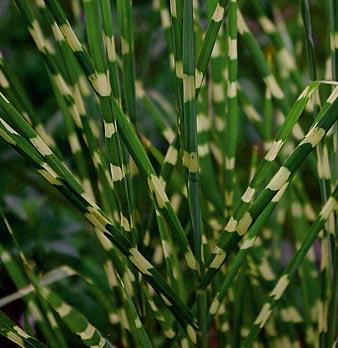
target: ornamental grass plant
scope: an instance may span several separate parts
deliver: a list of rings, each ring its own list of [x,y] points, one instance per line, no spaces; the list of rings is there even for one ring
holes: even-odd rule
[[[333,347],[337,344],[338,282],[337,178],[338,172],[338,1],[188,0],[68,0],[3,0],[0,30],[0,157],[1,172],[0,199],[0,321],[1,347],[208,347]]]

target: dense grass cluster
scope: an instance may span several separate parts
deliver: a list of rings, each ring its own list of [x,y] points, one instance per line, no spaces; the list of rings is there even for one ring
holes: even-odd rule
[[[337,180],[338,168],[337,133],[338,103],[338,1],[293,1],[180,0],[141,2],[129,0],[14,0],[11,10],[30,36],[29,46],[35,60],[41,66],[33,84],[46,86],[42,98],[36,98],[24,81],[30,69],[21,71],[10,61],[23,47],[4,47],[0,60],[0,159],[6,188],[1,189],[1,237],[0,248],[2,285],[0,303],[0,334],[21,347],[290,347],[333,347],[337,342],[338,280]],[[323,20],[318,34],[311,15],[312,6],[322,12]]]

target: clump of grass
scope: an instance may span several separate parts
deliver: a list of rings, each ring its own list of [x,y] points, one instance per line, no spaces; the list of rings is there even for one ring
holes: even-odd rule
[[[0,58],[0,136],[3,142],[17,151],[35,177],[31,185],[54,188],[45,195],[69,225],[73,219],[81,223],[76,241],[65,232],[60,240],[83,254],[60,256],[50,264],[44,245],[40,246],[43,262],[34,263],[30,248],[23,244],[16,224],[7,203],[2,203],[1,232],[11,240],[0,244],[0,253],[5,269],[18,291],[0,299],[0,307],[22,299],[25,320],[22,328],[0,311],[0,334],[22,347],[112,346],[137,347],[182,346],[214,347],[287,346],[332,347],[337,341],[337,198],[337,144],[338,92],[335,39],[325,51],[332,67],[325,73],[316,58],[310,3],[306,0],[290,6],[300,14],[294,25],[303,35],[289,31],[278,6],[267,8],[261,1],[211,0],[204,2],[189,0],[153,0],[152,20],[147,23],[147,31],[156,33],[159,25],[167,48],[160,58],[166,60],[166,67],[159,74],[165,86],[154,91],[150,66],[144,73],[138,64],[152,59],[148,51],[145,59],[138,56],[138,29],[135,19],[137,5],[130,0],[72,1],[72,14],[57,0],[14,0],[17,15],[24,22],[44,66],[56,109],[62,116],[62,139],[56,140],[35,108],[6,56]],[[330,23],[326,32],[332,38],[337,36],[335,2],[329,0]],[[300,66],[298,45],[306,47],[307,64]],[[260,25],[253,34],[247,15]],[[149,34],[144,43],[151,53],[153,42]],[[293,248],[285,260],[283,252],[286,243]],[[72,205],[60,208],[59,197]],[[149,133],[144,124],[153,128]]]

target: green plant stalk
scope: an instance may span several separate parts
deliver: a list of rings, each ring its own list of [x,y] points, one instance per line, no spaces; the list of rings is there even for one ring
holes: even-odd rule
[[[131,270],[125,266],[121,259],[121,255],[116,252],[109,240],[102,243],[102,234],[98,232],[101,236],[98,238],[107,253],[111,255],[111,259],[105,260],[112,263],[105,267],[107,278],[113,292],[113,296],[118,297],[124,307],[121,307],[120,310],[125,312],[128,319],[128,326],[123,320],[122,328],[131,331],[131,336],[133,337],[135,345],[139,345],[143,347],[147,347],[151,346],[150,340],[145,331],[133,302],[135,296],[134,291],[134,284],[135,278]],[[116,310],[116,303],[115,299],[111,299],[108,301],[113,301],[113,305]],[[118,314],[113,312],[118,318],[120,318]]]
[[[133,21],[132,0],[117,0],[117,6],[118,24],[121,36],[122,58],[122,78],[123,90],[126,112],[134,126],[136,127],[135,83],[134,39],[133,30]]]
[[[241,245],[239,251],[231,262],[230,266],[225,278],[211,303],[209,308],[208,319],[208,326],[210,326],[212,322],[213,316],[217,315],[221,305],[228,291],[239,271],[244,262],[246,256],[250,252],[254,245],[256,239],[261,232],[264,225],[265,224],[275,208],[277,204],[277,201],[272,200],[263,212],[255,222],[250,228],[248,232],[245,236]]]
[[[73,104],[70,104],[70,109],[75,123],[78,128],[80,133],[84,132],[86,144],[88,144],[94,161],[94,166],[99,173],[98,175],[101,180],[101,184],[106,186],[105,190],[101,190],[102,200],[110,202],[115,199],[111,197],[107,199],[102,192],[112,193],[107,182],[102,164],[105,162],[101,160],[100,151],[97,150],[97,144],[90,127],[89,121],[86,115],[85,105],[80,92],[81,77],[83,79],[74,59],[67,46],[60,30],[56,23],[52,19],[44,5],[41,10],[47,23],[49,23],[52,32],[60,50],[67,67],[68,78],[71,85],[71,90],[64,81],[61,80],[57,72],[55,74],[55,81],[62,94],[66,99],[70,99]],[[76,143],[73,140],[73,146],[74,148]]]
[[[206,31],[198,57],[196,65],[195,80],[196,90],[196,94],[198,97],[199,90],[202,84],[213,49],[226,12],[229,0],[219,0],[216,5],[211,19],[208,24],[207,31]]]
[[[0,81],[0,85],[8,99],[19,109],[26,118],[32,124],[39,134],[50,147],[60,156],[60,151],[57,147],[55,141],[51,135],[47,133],[45,128],[33,107],[20,81],[15,74],[9,65],[5,60],[1,52],[0,53],[0,74],[1,76]],[[10,91],[11,97],[6,93],[6,89],[9,93]]]
[[[182,48],[183,54],[182,58],[183,70],[183,114],[181,127],[182,131],[183,156],[182,160],[187,172],[187,178],[186,183],[188,191],[188,195],[189,209],[193,235],[193,249],[196,260],[198,263],[198,273],[203,272],[202,236],[201,227],[201,218],[199,190],[199,168],[197,142],[196,102],[195,99],[195,52],[194,33],[193,4],[192,0],[186,0],[183,5],[183,29]],[[197,317],[199,328],[200,329],[197,333],[197,345],[200,347],[205,347],[202,337],[205,337],[206,332],[200,332],[203,327],[201,319],[205,317],[205,313],[200,313],[204,307],[201,303],[204,298],[203,294],[198,294],[197,297],[198,306]]]
[[[231,217],[234,198],[234,192],[236,177],[236,173],[235,169],[236,163],[236,152],[238,132],[238,125],[239,119],[238,120],[237,90],[237,68],[238,64],[237,57],[237,1],[231,0],[229,5],[228,28],[228,74],[227,97],[227,115],[226,119],[225,154],[225,202],[226,216]]]
[[[266,291],[271,289],[271,283],[276,280],[274,269],[270,265],[274,264],[272,259],[274,255],[270,255],[269,249],[267,249],[266,245],[270,246],[275,242],[271,240],[272,232],[266,233],[266,229],[263,229],[264,242],[262,237],[260,237],[256,240],[255,247],[251,250],[251,254],[248,258],[248,265],[250,269],[250,275],[253,283],[256,288],[255,292],[259,291],[262,295]],[[297,309],[297,301],[294,301],[295,293],[293,293],[281,303],[282,308],[280,312],[280,318],[275,318],[270,325],[274,325],[280,328],[277,340],[283,340],[281,339],[286,333],[291,342],[297,342],[297,339],[295,331],[292,326],[294,322],[300,325],[301,317]],[[270,327],[267,327],[265,333],[269,338],[270,341],[275,336],[273,332],[270,332]],[[288,200],[287,198],[280,202],[283,208]],[[274,235],[278,233],[274,225],[273,234]],[[243,338],[248,334],[244,332],[242,336]],[[258,311],[258,307],[252,310],[254,311]],[[247,333],[251,330],[249,325]],[[271,220],[271,227],[274,220]]]
[[[104,266],[107,279],[112,292],[109,299],[109,307],[112,307],[112,310],[109,310],[109,316],[111,324],[114,326],[114,330],[119,325],[121,330],[122,340],[127,342],[131,341],[131,335],[134,342],[129,344],[138,344],[138,331],[143,329],[142,324],[139,329],[134,327],[129,336],[128,334],[130,330],[129,320],[133,320],[130,311],[132,305],[133,289],[129,273],[124,271],[119,256],[113,249],[113,245],[109,241],[103,244],[104,248],[108,254],[111,254],[111,259],[106,259]],[[122,294],[128,291],[128,301]],[[102,233],[98,230],[97,235],[102,237]],[[124,319],[128,317],[128,321]],[[123,284],[122,278],[124,280]]]
[[[172,126],[169,121],[150,96],[148,95],[140,81],[136,81],[136,95],[137,99],[141,101],[155,124],[168,144],[171,144],[174,140],[176,136]]]
[[[174,73],[175,69],[175,62],[173,42],[172,33],[172,26],[171,21],[170,14],[167,3],[163,0],[153,0],[152,8],[157,12],[160,17],[161,27],[162,25],[167,46],[169,63],[170,70]]]
[[[119,81],[118,72],[118,59],[115,47],[115,38],[113,28],[112,13],[111,4],[109,0],[100,0],[100,7],[102,16],[103,36],[104,45],[107,59],[110,73],[109,72],[110,81],[112,88],[112,92],[116,100],[123,102],[121,100],[121,89]]]
[[[50,75],[50,80],[53,91],[57,102],[64,116],[63,118],[69,144],[71,152],[74,158],[74,161],[76,165],[76,172],[79,176],[79,180],[85,188],[91,198],[95,199],[94,193],[90,182],[87,164],[81,150],[80,140],[75,126],[68,109],[67,104],[64,98],[60,92],[53,79],[53,75]]]
[[[70,276],[75,275],[76,271],[67,266],[61,266],[56,268],[55,268],[45,274],[41,279],[41,285],[46,286],[52,284]],[[17,291],[1,298],[0,303],[0,307],[3,307],[11,303],[16,300],[26,297],[33,293],[35,289],[32,284],[28,284],[28,285],[21,288]],[[3,262],[5,263],[7,255],[7,250],[2,248],[2,252],[4,252],[4,258]]]
[[[29,280],[31,280],[36,292],[36,301],[33,300],[35,296],[31,295],[29,300],[31,309],[37,317],[39,315],[38,321],[43,322],[42,326],[44,330],[43,332],[48,334],[46,337],[49,345],[53,347],[60,345],[67,347],[67,345],[53,313],[52,313],[51,309],[41,296],[40,292],[37,291],[36,284],[32,279],[30,275],[31,270],[28,270],[30,267],[27,260],[24,255],[10,226],[6,218],[2,215],[3,220],[5,225],[4,230],[8,231],[11,236],[14,243],[17,249],[22,262],[23,267],[26,269],[26,273]],[[20,267],[12,258],[8,266],[8,270],[13,279],[15,278],[17,287],[21,285],[27,284],[26,277],[23,272],[21,272]],[[39,308],[41,305],[42,313]]]
[[[172,39],[172,44],[168,41],[168,45],[169,49],[172,45],[173,55],[175,63],[176,85],[177,101],[178,117],[177,121],[179,128],[179,130],[182,134],[182,128],[183,100],[183,76],[182,53],[182,39],[183,7],[183,0],[170,0],[170,13],[171,17]]]
[[[175,247],[168,231],[168,227],[159,213],[160,212],[156,212],[156,216],[161,236],[161,241],[168,273],[169,278],[175,286],[172,287],[181,295],[181,299],[185,297],[185,290],[181,271],[179,265],[179,261],[177,255],[177,253],[173,251]],[[162,165],[160,172],[160,179],[167,185],[169,181],[178,159],[178,147],[179,143],[176,137],[169,146]]]
[[[120,141],[115,117],[111,103],[113,96],[109,76],[109,71],[106,58],[104,52],[101,29],[101,19],[99,16],[99,4],[94,1],[85,1],[84,7],[86,18],[86,25],[89,48],[90,53],[93,58],[94,68],[97,73],[98,78],[97,83],[101,79],[102,85],[98,88],[103,88],[99,93],[100,105],[105,127],[105,138],[114,190],[119,198],[118,202],[119,206],[121,226],[127,235],[134,231],[134,227],[129,195],[126,178],[126,166],[123,159],[122,149]],[[134,233],[132,233],[133,240],[135,241]]]
[[[172,287],[176,291],[183,297],[184,292],[181,273],[178,260],[177,258],[177,254],[174,249],[175,248],[168,232],[168,227],[160,213],[156,209],[156,217],[161,239],[161,242],[166,266],[167,276]],[[177,142],[174,138],[174,143],[169,146],[168,150],[164,159],[157,149],[151,149],[155,156],[159,157],[159,162],[161,165],[160,176],[160,180],[164,182],[167,186],[170,177],[178,158],[178,149],[174,148],[177,146]],[[148,139],[146,142],[146,147],[152,148],[153,146]],[[155,208],[154,203],[151,208],[152,212],[150,215],[151,217]]]
[[[179,286],[177,278],[180,271],[178,265],[177,260],[175,260],[175,252],[173,243],[168,233],[168,228],[165,223],[161,215],[157,213],[156,216],[160,234],[162,247],[165,260],[166,268],[166,273],[169,280],[169,283],[176,292],[179,293]]]
[[[41,293],[44,298],[53,308],[72,332],[80,336],[83,343],[89,346],[93,346],[97,345],[106,348],[113,347],[111,343],[101,335],[101,333],[91,324],[88,321],[80,312],[73,307],[68,304],[64,301],[54,292],[48,288],[41,288]]]
[[[125,144],[138,167],[147,177],[149,191],[153,193],[154,199],[159,209],[172,229],[177,239],[180,240],[180,246],[188,265],[192,270],[196,270],[196,262],[190,248],[184,232],[164,191],[163,187],[159,184],[157,176],[137,136],[133,127],[126,117],[117,101],[113,98],[112,105],[120,132]],[[84,50],[71,28],[59,4],[54,0],[48,0],[47,4],[54,16],[60,26],[60,28],[64,35],[66,40],[83,69],[96,92],[100,95],[102,87],[97,87],[97,80],[98,76],[93,67],[93,63],[88,55]]]
[[[257,110],[248,97],[245,92],[242,88],[240,82],[238,85],[238,95],[239,103],[244,114],[250,123],[256,128],[259,133],[264,134],[264,130],[262,124],[263,124],[263,120]]]
[[[84,215],[90,222],[118,247],[130,260],[143,274],[145,278],[154,288],[165,296],[169,308],[172,312],[180,317],[190,325],[196,325],[190,312],[171,289],[166,284],[164,280],[151,264],[147,261],[137,249],[133,247],[123,234],[119,230],[116,226],[109,221],[101,211],[86,200],[81,194],[81,188],[57,159],[55,155],[48,153],[45,146],[41,145],[40,138],[37,143],[34,140],[35,145],[38,143],[38,147],[42,154],[23,138],[4,121],[2,120],[0,127],[2,131],[0,135],[8,142],[12,145],[16,146],[34,161],[37,165],[42,175],[68,198]],[[34,139],[36,138],[36,133],[29,129],[27,130]],[[62,181],[68,184],[65,188]],[[0,98],[0,101],[3,100],[9,105],[6,100]]]
[[[334,237],[332,257],[333,257],[332,268],[332,272],[333,276],[331,284],[331,294],[329,302],[328,319],[328,325],[326,339],[327,346],[333,346],[335,338],[335,333],[337,330],[338,292],[338,237],[337,228],[333,237]],[[334,0],[329,0],[330,28],[330,39],[331,57],[332,79],[337,81],[338,71],[338,48],[335,40],[338,30],[338,1]],[[337,155],[333,157],[332,166],[331,184],[333,184],[337,181],[338,175],[338,157],[337,153],[338,133],[338,124],[336,124],[336,130],[334,131],[331,149]],[[334,218],[337,224],[338,215],[336,212]]]
[[[328,318],[327,339],[327,343],[329,347],[334,345],[335,335],[337,331],[337,319],[338,297],[337,291],[338,287],[338,277],[337,273],[338,267],[338,239],[337,233],[336,232],[335,253],[335,262],[333,265],[333,276],[331,284],[331,295],[328,310]]]
[[[127,292],[124,288],[124,285],[122,285],[122,296],[125,303],[127,314],[129,318],[129,322],[131,327],[132,335],[135,336],[135,344],[138,344],[137,345],[145,348],[150,347],[148,348],[153,347],[147,334],[145,331],[135,307]]]
[[[209,115],[208,105],[209,99],[207,85],[203,84],[200,91],[196,105],[198,110],[197,117],[197,132],[199,163],[200,170],[199,175],[200,179],[201,193],[210,203],[214,209],[222,215],[224,210],[222,197],[218,188],[217,181],[217,174],[213,164],[213,161],[211,156],[210,145],[211,138],[210,133],[212,121]],[[215,187],[210,187],[209,182],[215,182]]]
[[[28,22],[29,31],[39,50],[43,55],[47,64],[48,70],[52,73],[52,77],[55,81],[55,85],[59,90],[60,94],[66,99],[68,109],[66,117],[72,116],[74,122],[79,128],[79,115],[75,100],[72,95],[71,91],[63,78],[59,73],[58,62],[53,50],[53,47],[50,41],[44,36],[33,7],[20,0],[18,4],[21,10],[25,16]],[[79,146],[79,141],[70,120],[67,120],[67,125],[66,129],[69,130],[69,134],[68,134],[72,151],[76,154],[77,162],[79,165],[78,169],[80,176],[87,188],[89,194],[93,194],[88,177],[88,172],[86,166],[86,162]]]
[[[105,131],[106,143],[108,151],[108,156],[110,163],[110,171],[114,189],[118,198],[117,200],[120,214],[120,225],[123,230],[131,241],[136,245],[137,237],[133,217],[131,201],[128,188],[128,179],[129,163],[126,162],[127,156],[123,152],[123,146],[120,142],[115,118],[112,112],[111,106],[108,98],[117,96],[119,99],[119,93],[118,86],[115,86],[114,82],[118,77],[114,75],[112,79],[109,76],[109,85],[111,86],[110,80],[114,80],[109,96],[100,98],[101,108],[105,122]],[[93,58],[95,69],[99,74],[103,74],[107,71],[111,71],[110,56],[106,57],[104,50],[104,38],[99,30],[102,25],[100,15],[100,8],[98,3],[94,1],[85,1],[84,8],[86,19],[87,36],[89,45],[89,49]],[[139,283],[134,276],[132,282],[135,289],[135,293],[139,294]],[[108,42],[112,45],[111,36],[105,41],[106,47]],[[129,306],[129,313],[134,312],[133,308]],[[111,129],[106,127],[109,121]],[[114,128],[114,134],[110,133]]]
[[[304,315],[303,314],[304,322],[304,330],[307,334],[307,342],[312,345],[316,343],[313,341],[310,333],[312,329],[311,309],[315,305],[315,301],[318,297],[314,289],[316,289],[316,284],[317,279],[312,274],[316,274],[317,266],[314,259],[315,254],[314,247],[307,255],[303,263],[298,272],[302,280],[300,284],[303,301]],[[292,221],[295,237],[295,245],[300,246],[308,233],[303,232],[308,230],[309,226],[307,222],[296,193],[293,189],[291,199],[293,202],[291,206]]]
[[[171,340],[174,339],[177,334],[172,318],[170,317],[170,313],[166,310],[164,310],[158,306],[158,304],[148,295],[151,291],[150,287],[148,292],[146,292],[146,297],[150,307],[156,319],[159,323],[161,326],[163,330],[163,332],[167,339]]]
[[[271,314],[274,308],[285,292],[289,284],[292,277],[305,257],[322,228],[332,212],[336,209],[338,194],[338,187],[336,187],[331,196],[322,209],[318,217],[312,226],[305,241],[290,262],[280,277],[274,288],[270,293],[268,301],[264,304],[251,329],[249,334],[243,343],[243,347],[250,347],[260,330],[264,326]]]
[[[29,335],[18,326],[2,311],[0,311],[0,334],[7,338],[16,344],[21,347],[28,348],[46,348],[47,346],[39,341],[35,338]]]
[[[59,62],[59,66],[64,64],[66,67],[67,78],[70,84],[69,89],[65,83],[61,81],[57,74],[55,74],[55,78],[56,84],[67,101],[70,97],[75,102],[75,109],[71,104],[70,106],[71,113],[79,133],[84,135],[84,139],[92,158],[89,162],[93,162],[94,167],[102,187],[100,190],[101,200],[107,207],[107,211],[113,215],[116,209],[116,205],[111,186],[107,179],[106,156],[98,149],[98,145],[90,126],[85,100],[92,104],[93,100],[88,101],[90,95],[88,91],[82,97],[81,86],[85,78],[65,41],[63,36],[58,26],[53,20],[47,8],[42,6],[40,9],[45,20],[49,25],[61,54],[63,62]],[[75,147],[76,143],[71,141],[70,142]],[[73,111],[77,111],[75,115]]]
[[[278,171],[255,200],[250,207],[245,209],[240,220],[230,219],[225,230],[232,233],[230,239],[226,240],[226,234],[223,234],[217,247],[214,252],[214,256],[209,264],[209,269],[204,278],[203,282],[203,286],[207,286],[217,271],[223,263],[227,254],[236,246],[246,232],[248,228],[259,214],[263,211],[266,205],[281,188],[287,184],[289,179],[301,163],[301,160],[305,159],[320,141],[337,119],[334,115],[334,111],[337,104],[337,100],[333,91],[327,102],[323,106],[314,123],[302,142],[298,145],[296,149],[283,164]],[[265,156],[267,160],[276,158],[270,155],[279,151],[272,148],[269,156]],[[317,132],[316,140],[311,140]],[[319,128],[324,130],[316,130]]]
[[[273,136],[273,108],[271,100],[271,93],[268,87],[266,90],[264,104],[264,114],[263,123],[264,145],[264,150],[269,151],[272,144]]]
[[[320,310],[318,323],[320,335],[319,336],[320,347],[326,346],[326,342],[327,313],[329,301],[329,293],[331,285],[330,273],[332,272],[332,253],[333,245],[329,231],[325,228],[321,243],[321,248],[322,252],[321,259],[321,299],[322,305]],[[299,0],[300,8],[305,30],[305,44],[307,55],[308,67],[310,78],[315,81],[317,78],[314,42],[310,10],[310,6],[308,0]],[[323,158],[328,156],[327,152],[323,153],[323,147],[320,145],[317,149],[317,157],[319,182],[322,202],[324,205],[330,192],[330,178],[325,178],[325,173],[320,169],[324,162],[329,163],[328,158]],[[318,100],[316,97],[314,108],[316,112],[319,108],[318,103],[320,102],[318,94]]]
[[[234,325],[234,334],[233,341],[232,343],[234,347],[240,347],[241,335],[241,330],[243,326],[244,316],[244,304],[243,297],[246,284],[247,280],[245,276],[246,275],[241,274],[238,278],[237,283],[238,291],[235,296],[234,303],[235,310],[233,323]]]
[[[36,319],[38,326],[41,330],[45,338],[49,345],[56,347],[56,344],[53,330],[52,330],[44,313],[40,310],[37,299],[31,294],[24,300],[32,316]],[[6,249],[0,244],[0,256],[8,273],[13,281],[17,289],[20,289],[27,285],[27,281],[16,263]]]
[[[111,3],[105,0],[85,2],[74,11],[78,27],[71,28],[58,0],[18,1],[22,6],[32,10],[28,16],[28,27],[52,77],[56,106],[66,117],[68,143],[77,135],[79,146],[64,157],[55,153],[52,146],[43,141],[44,135],[37,136],[37,124],[26,118],[28,107],[5,70],[0,64],[0,137],[22,154],[25,162],[42,175],[64,196],[81,212],[78,216],[94,225],[89,229],[99,240],[102,250],[92,248],[100,253],[99,264],[93,254],[86,255],[81,264],[86,270],[86,284],[103,309],[102,320],[108,320],[111,343],[127,346],[188,346],[192,344],[207,347],[210,323],[220,346],[240,346],[252,327],[251,323],[264,299],[259,293],[270,291],[283,263],[279,246],[286,241],[301,247],[304,237],[299,228],[303,229],[316,219],[312,192],[301,182],[305,176],[300,164],[305,157],[306,183],[323,178],[333,189],[336,179],[334,161],[336,145],[332,126],[335,122],[337,87],[324,103],[306,137],[300,125],[308,122],[299,118],[304,111],[318,113],[307,102],[325,81],[311,83],[293,105],[295,94],[303,82],[296,77],[306,77],[306,69],[295,71],[295,61],[301,58],[298,45],[293,56],[292,45],[305,25],[297,23],[297,31],[289,34],[277,8],[273,7],[275,21],[270,20],[258,0],[251,4],[264,34],[256,39],[249,31],[239,11],[237,15],[238,30],[243,42],[243,59],[250,59],[253,64],[240,70],[241,89],[236,77],[236,94],[243,113],[249,122],[241,119],[238,137],[249,153],[256,141],[264,145],[261,164],[249,174],[243,170],[249,159],[241,156],[236,159],[236,179],[232,188],[235,199],[229,222],[225,216],[223,204],[218,198],[230,185],[223,186],[227,153],[232,133],[224,121],[230,114],[227,104],[231,66],[221,65],[229,60],[233,43],[226,42],[231,32],[222,33],[227,2],[208,0],[204,7],[197,1],[170,0],[170,19],[167,3],[163,0],[153,1],[153,7],[160,17],[168,50],[160,52],[168,57],[171,64],[175,61],[177,93],[176,98],[166,89],[167,97],[150,88],[153,78],[134,82],[136,97],[144,106],[139,115],[149,114],[149,120],[158,130],[154,137],[140,127],[137,133],[129,120],[125,96],[122,101],[119,86],[123,79],[123,62],[116,55]],[[281,301],[281,310],[259,335],[260,344],[288,346],[318,342],[318,335],[314,330],[320,310],[320,284],[315,280],[319,273],[309,252],[302,267],[297,269],[300,275],[299,281]],[[195,257],[194,228],[189,215],[189,172],[181,162],[181,152],[187,148],[190,108],[183,106],[185,65],[193,60],[197,63],[188,75],[193,77],[196,150],[198,157],[201,261],[211,268],[202,269],[200,283],[191,286],[191,297],[186,292],[188,284],[196,283],[199,270]],[[103,147],[102,127],[108,135],[116,134],[121,137],[121,168],[125,170],[124,178],[130,199],[130,210],[140,233],[136,243],[121,225],[121,205],[125,206],[126,195],[120,198],[111,178],[107,147]],[[335,326],[334,319],[335,298],[331,295],[329,318],[333,317],[324,340],[334,341]],[[88,192],[82,163],[78,154],[84,155],[95,197]],[[335,225],[333,212],[325,225],[334,242]],[[156,40],[163,34],[151,23],[146,23],[148,40],[152,31]],[[328,131],[320,158],[316,159],[311,150],[317,147]],[[83,8],[87,29],[86,41],[81,44],[84,26],[79,19]],[[186,6],[191,6],[193,20],[186,32]],[[335,48],[334,13],[331,15],[332,58]],[[249,253],[247,267],[240,269],[244,262],[241,240]],[[200,55],[207,57],[204,73],[197,69]],[[102,112],[116,118],[114,125],[108,125]],[[259,224],[256,243],[247,239]],[[293,185],[285,200],[279,200],[291,181]],[[134,12],[150,8],[147,4],[135,4]],[[272,115],[276,115],[277,137],[273,136]],[[208,300],[219,309],[214,314],[209,314]],[[140,281],[140,298],[132,285],[136,279]],[[215,304],[224,283],[226,289],[222,300]],[[41,188],[40,176],[29,181]],[[237,26],[233,15],[225,27]],[[243,178],[250,175],[250,184],[243,187]],[[86,121],[93,140],[88,144]],[[176,111],[167,102],[176,99]],[[271,206],[278,203],[277,212],[272,215]],[[322,243],[322,254],[327,254],[327,244]],[[261,50],[268,39],[267,55]],[[74,174],[65,163],[75,164]],[[154,330],[155,326],[165,334],[160,337]],[[102,92],[110,103],[102,104]],[[246,284],[236,295],[237,285]],[[333,276],[329,292],[336,286]],[[321,315],[321,331],[326,323]],[[162,152],[163,140],[169,146]],[[134,162],[126,159],[129,151]],[[271,216],[268,227],[263,222]],[[239,283],[238,274],[246,280]],[[229,260],[229,267],[220,267]],[[323,257],[322,268],[328,264]],[[195,50],[185,50],[191,44]],[[65,295],[68,289],[60,285]],[[34,335],[28,323],[28,333]],[[301,142],[296,149],[294,140]],[[259,79],[265,82],[262,90]],[[141,272],[135,273],[133,264]],[[288,28],[293,29],[293,18]],[[182,38],[189,37],[188,45]],[[332,266],[336,262],[332,253]]]
[[[201,219],[199,207],[199,169],[197,143],[197,128],[196,115],[195,92],[195,79],[194,75],[195,69],[194,53],[193,22],[193,5],[191,0],[184,1],[183,20],[183,108],[183,118],[182,123],[183,135],[183,165],[187,168],[188,176],[187,180],[189,207],[193,231],[194,248],[194,252],[196,259],[201,266],[202,259],[201,238]]]
[[[306,0],[299,0],[299,6],[301,10],[302,19],[304,24],[305,34],[306,39],[305,40],[305,45],[306,49],[309,68],[309,71],[311,80],[315,80],[317,79],[316,66],[315,51],[314,46],[314,39],[311,21],[310,10],[310,6],[308,1]]]
[[[154,7],[161,13],[161,23],[165,34],[169,49],[170,57],[181,57],[181,39],[178,28],[179,16],[177,13],[180,13],[179,6],[179,2],[172,2],[171,7],[172,19],[172,26],[168,18],[167,8],[163,1]],[[210,126],[206,125],[211,123],[206,118],[206,116],[200,113],[196,116],[201,121],[197,120],[198,142],[199,151],[201,155],[200,166],[200,180],[203,191],[204,194],[217,203],[218,208],[222,210],[222,203],[219,197],[217,197],[218,192],[213,192],[203,179],[203,168],[208,167],[207,172],[210,174],[211,167],[207,157],[209,152],[207,143],[208,141],[208,137],[207,132]],[[140,82],[137,80],[136,87],[136,96],[141,99],[163,135],[168,142],[171,143],[175,134],[169,126],[164,124],[157,108],[151,100],[146,94]],[[179,101],[178,104],[182,105],[180,97],[183,93],[182,84],[182,78],[183,74],[182,59],[178,58],[176,63],[177,91]],[[171,33],[170,28],[173,32],[176,51],[172,53],[173,45],[171,38]],[[204,104],[200,101],[198,108],[200,111]],[[181,119],[180,112],[178,112],[180,120]],[[178,122],[182,124],[181,120]]]
[[[253,36],[250,30],[247,26],[243,16],[239,10],[238,12],[238,34],[241,36],[244,43],[248,49],[255,64],[257,68],[261,74],[265,83],[270,90],[272,96],[275,100],[277,105],[281,110],[284,115],[287,115],[288,105],[284,94],[271,71],[262,51],[257,42]]]
[[[293,55],[289,51],[284,44],[282,36],[274,22],[267,17],[264,11],[262,4],[259,0],[253,0],[253,5],[258,17],[258,21],[264,32],[270,37],[272,42],[277,50],[277,58],[281,71],[282,78],[291,81],[296,85],[298,89],[302,89],[303,85],[299,71]]]
[[[230,236],[232,242],[229,242],[229,247],[234,240],[237,239],[238,231],[236,232],[237,225],[244,217],[246,211],[252,202],[255,194],[262,184],[271,174],[275,160],[282,146],[296,124],[298,119],[303,111],[311,95],[316,89],[318,87],[318,83],[313,83],[306,88],[290,110],[283,125],[277,134],[271,148],[258,167],[247,189],[235,207],[233,215],[225,227],[224,231],[228,233],[222,233],[220,240],[220,244],[224,243],[226,239]],[[223,262],[220,262],[216,268],[209,266],[215,270],[209,269],[207,273],[206,277],[212,277],[207,281],[209,282]],[[210,266],[220,252],[218,248],[216,253],[214,253],[213,261],[209,262]],[[322,109],[324,113],[328,105],[324,105]],[[224,259],[225,255],[219,257]]]
[[[215,114],[215,118],[214,119],[216,131],[219,135],[219,143],[221,147],[223,156],[225,156],[225,143],[224,139],[226,139],[225,131],[226,129],[225,124],[226,120],[227,102],[226,93],[227,89],[228,63],[227,65],[228,57],[223,54],[223,52],[227,52],[226,27],[225,23],[221,28],[218,35],[210,58],[211,76],[211,80],[209,84],[211,83],[211,94],[213,110]],[[224,198],[222,204],[223,207]]]
[[[43,164],[41,160],[38,156],[37,152],[34,152],[32,148],[30,148],[29,143],[25,142],[18,134],[8,132],[9,126],[5,122],[6,126],[2,125],[5,123],[0,123],[0,128],[3,132],[0,134],[5,140],[10,142],[11,145],[17,146],[36,162],[37,164],[39,163]],[[58,182],[56,178],[56,173],[49,170],[49,177],[46,173],[46,169],[41,169],[41,171],[45,176],[52,183],[71,200],[75,203],[76,206],[81,207],[81,202],[70,192],[62,190],[63,188],[60,181]],[[98,225],[97,228],[101,229],[101,233],[105,231],[106,236],[109,237],[109,233],[107,230],[102,230],[103,226]],[[124,243],[120,245],[124,245],[122,249],[125,249],[129,241],[125,239]],[[113,230],[117,233],[120,233],[118,229],[114,229],[114,225],[111,225]],[[172,311],[174,305],[173,301],[169,307]],[[167,304],[170,298],[169,295],[166,299]],[[149,283],[153,286],[155,285],[150,281]],[[143,271],[145,271],[144,266],[142,266]],[[147,277],[151,276],[150,272]],[[132,248],[130,244],[131,250],[136,248]],[[139,263],[135,259],[134,262]],[[97,220],[96,224],[100,222]],[[131,253],[135,255],[134,251]],[[121,237],[125,238],[122,234]],[[92,223],[96,223],[93,220]],[[110,229],[108,226],[108,230]]]

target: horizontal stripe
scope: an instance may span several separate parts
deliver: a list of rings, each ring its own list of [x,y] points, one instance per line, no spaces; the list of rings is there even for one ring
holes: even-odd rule
[[[60,26],[60,29],[64,36],[72,51],[76,52],[78,51],[82,51],[82,47],[80,42],[73,31],[69,23],[67,21],[67,23]]]
[[[223,18],[225,9],[223,8],[218,2],[217,5],[214,11],[212,18],[213,21],[218,22],[222,20]]]

